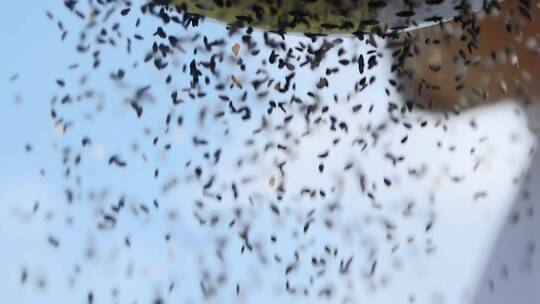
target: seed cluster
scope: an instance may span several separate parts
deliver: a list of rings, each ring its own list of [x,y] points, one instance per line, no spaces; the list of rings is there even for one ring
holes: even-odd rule
[[[408,80],[416,74],[409,63],[418,53],[419,35],[398,31],[416,23],[414,6],[392,13],[401,21],[391,24],[371,18],[388,6],[386,1],[306,1],[305,10],[292,4],[297,1],[150,1],[138,6],[129,1],[64,1],[65,8],[82,24],[82,30],[68,29],[51,11],[45,14],[59,30],[59,40],[80,54],[67,68],[69,76],[50,79],[56,92],[50,101],[50,117],[59,136],[53,146],[59,153],[64,187],[66,228],[52,230],[46,240],[52,251],[63,251],[69,230],[82,216],[91,223],[91,236],[77,238],[85,252],[68,275],[69,287],[85,289],[87,304],[110,295],[113,303],[129,294],[129,282],[152,279],[152,270],[132,252],[148,248],[150,258],[164,259],[163,268],[178,262],[182,269],[171,269],[170,280],[151,287],[153,303],[168,303],[170,296],[196,302],[247,299],[258,290],[278,294],[288,301],[313,302],[357,303],[365,298],[358,290],[379,294],[411,260],[424,260],[437,253],[437,189],[443,182],[457,187],[481,171],[490,158],[490,142],[480,121],[473,117],[463,134],[474,146],[462,146],[459,141],[445,141],[446,136],[463,116],[459,108],[431,116],[432,102],[417,98],[406,99]],[[131,257],[123,272],[127,283],[119,283],[108,290],[95,289],[80,279],[93,262],[110,253],[100,251],[99,241],[105,239],[118,245],[113,257],[121,252]],[[455,60],[471,66],[481,30],[470,7],[463,2],[453,8],[462,33],[444,38],[465,43]],[[484,184],[473,192],[463,194],[472,208],[490,199]],[[434,155],[444,160],[463,159],[460,169],[432,167],[428,159]],[[24,285],[32,278],[42,290],[47,287],[46,277],[36,276],[28,267],[22,267],[20,281]],[[517,4],[522,17],[539,8],[523,0]],[[424,78],[417,91],[436,90],[437,85]],[[416,290],[411,290],[397,303],[416,303]],[[30,211],[35,217],[47,212],[37,200]],[[125,56],[133,63],[128,66],[117,66],[114,56]],[[230,23],[221,26],[205,19],[202,14],[217,17]],[[524,175],[500,177],[518,186]],[[425,62],[432,73],[443,71],[439,63]],[[160,222],[160,234],[145,244],[149,232],[155,232]],[[495,1],[484,8],[492,14],[500,8]],[[102,125],[113,126],[105,131],[116,142],[106,142]],[[431,22],[442,22],[442,16],[421,17]],[[351,37],[326,34],[337,31],[352,33]],[[242,263],[251,271],[240,272],[234,263]],[[29,143],[23,149],[31,155],[36,147]],[[428,6],[444,5],[444,1],[429,1]],[[101,177],[113,177],[113,184],[102,182]],[[328,16],[317,15],[321,8],[330,11]],[[459,80],[456,74],[456,90],[463,89]],[[303,35],[286,33],[305,29]],[[367,5],[368,11],[357,10],[359,5]],[[442,42],[425,39],[427,45]],[[509,136],[510,145],[520,139]],[[152,247],[165,250],[154,254]],[[266,30],[252,27],[266,24]],[[392,56],[390,65],[383,56]],[[41,175],[53,174],[41,169]]]

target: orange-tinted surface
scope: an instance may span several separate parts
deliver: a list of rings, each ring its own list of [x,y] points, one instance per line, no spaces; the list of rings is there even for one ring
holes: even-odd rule
[[[468,106],[497,101],[508,98],[530,100],[532,96],[540,96],[540,10],[535,2],[531,1],[530,11],[532,22],[523,16],[519,9],[520,1],[509,0],[502,3],[500,11],[488,14],[484,12],[476,14],[480,31],[478,38],[478,48],[469,52],[467,45],[468,40],[461,41],[461,26],[454,22],[445,24],[442,28],[438,26],[413,32],[414,37],[418,39],[416,43],[418,54],[408,59],[405,67],[415,71],[409,83],[420,96],[432,102],[435,108],[446,109],[459,105]],[[460,55],[460,49],[465,56]]]

